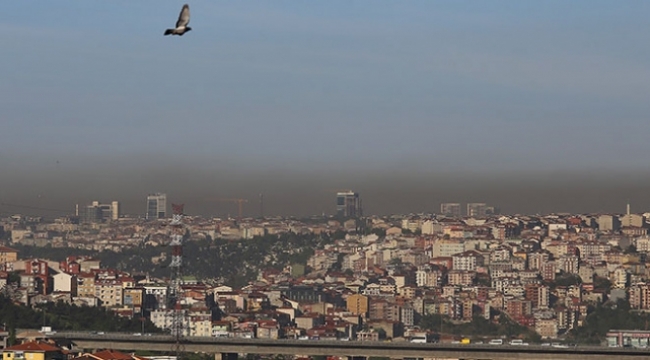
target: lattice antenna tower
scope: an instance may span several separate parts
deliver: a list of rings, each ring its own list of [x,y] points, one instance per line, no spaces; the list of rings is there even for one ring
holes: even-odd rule
[[[178,360],[184,351],[183,341],[184,332],[186,324],[185,317],[185,313],[181,305],[180,298],[182,291],[183,249],[183,242],[185,234],[185,228],[183,224],[183,214],[184,204],[172,204],[173,216],[169,225],[171,229],[171,239],[170,244],[172,255],[169,267],[171,271],[168,292],[167,306],[171,313],[171,335],[175,337],[175,342],[173,350]]]

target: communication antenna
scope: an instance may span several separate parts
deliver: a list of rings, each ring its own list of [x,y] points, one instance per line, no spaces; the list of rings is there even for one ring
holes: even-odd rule
[[[184,351],[183,337],[186,324],[185,317],[185,313],[181,306],[180,297],[182,293],[183,246],[183,242],[185,234],[185,228],[183,224],[183,214],[184,204],[172,204],[173,216],[169,225],[171,229],[171,237],[170,244],[172,255],[169,267],[171,271],[167,294],[167,303],[168,311],[171,311],[171,335],[175,337],[175,342],[173,346],[173,350],[178,360]]]

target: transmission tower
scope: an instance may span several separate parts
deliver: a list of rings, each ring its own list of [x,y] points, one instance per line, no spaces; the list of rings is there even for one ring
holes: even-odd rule
[[[180,298],[182,294],[183,244],[185,233],[185,228],[183,224],[183,204],[172,204],[173,216],[169,225],[171,229],[171,238],[170,245],[172,253],[170,267],[171,271],[168,289],[167,308],[171,313],[171,335],[175,337],[175,343],[173,346],[173,350],[178,360],[184,351],[183,338],[186,325],[185,313],[181,305]]]

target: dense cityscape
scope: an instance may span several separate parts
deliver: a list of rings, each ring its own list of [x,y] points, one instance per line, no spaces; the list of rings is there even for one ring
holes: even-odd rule
[[[137,320],[143,328],[136,335],[154,332],[188,337],[368,341],[401,341],[435,343],[530,343],[560,346],[579,344],[645,347],[649,345],[650,269],[646,264],[650,246],[648,213],[633,213],[629,205],[622,214],[506,215],[483,203],[466,204],[464,213],[460,203],[441,203],[439,213],[381,217],[363,214],[360,194],[350,191],[337,193],[334,216],[299,218],[206,218],[183,214],[179,246],[173,246],[175,230],[166,194],[149,194],[143,216],[122,215],[117,201],[77,206],[76,213],[49,221],[37,216],[14,214],[0,220],[4,242],[0,254],[2,296],[17,305],[43,310],[45,305],[58,303],[104,309],[123,319]],[[44,321],[26,328],[74,329],[97,333],[108,329],[68,325],[43,317]],[[206,268],[201,263],[225,263],[234,258],[233,273],[218,267]],[[4,342],[7,347],[10,332],[20,326],[5,323]],[[607,311],[621,315],[603,329]],[[262,246],[257,259],[245,254],[250,247]],[[621,329],[639,329],[633,337],[622,337]],[[134,253],[140,265],[121,260]]]
[[[366,0],[290,1],[35,1],[6,1],[0,14],[3,80],[0,84],[0,289],[0,348],[3,360],[573,360],[650,359],[650,163],[646,126],[650,117],[650,1],[370,1]]]

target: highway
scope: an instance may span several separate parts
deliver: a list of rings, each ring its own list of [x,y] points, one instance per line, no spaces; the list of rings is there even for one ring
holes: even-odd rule
[[[650,358],[650,349],[618,348],[583,346],[564,348],[533,345],[527,346],[472,344],[423,344],[404,342],[370,342],[279,339],[281,340],[201,337],[187,337],[182,339],[184,351],[223,354],[241,353],[260,354],[323,355],[358,357],[380,356],[396,358],[415,358],[430,357],[469,359],[502,359],[553,360],[569,359],[573,360],[602,359],[633,359]],[[95,334],[87,332],[56,332],[48,337],[55,339],[66,339],[72,341],[78,349],[92,349],[139,350],[169,352],[174,348],[175,338],[169,335],[149,335],[114,333]]]

